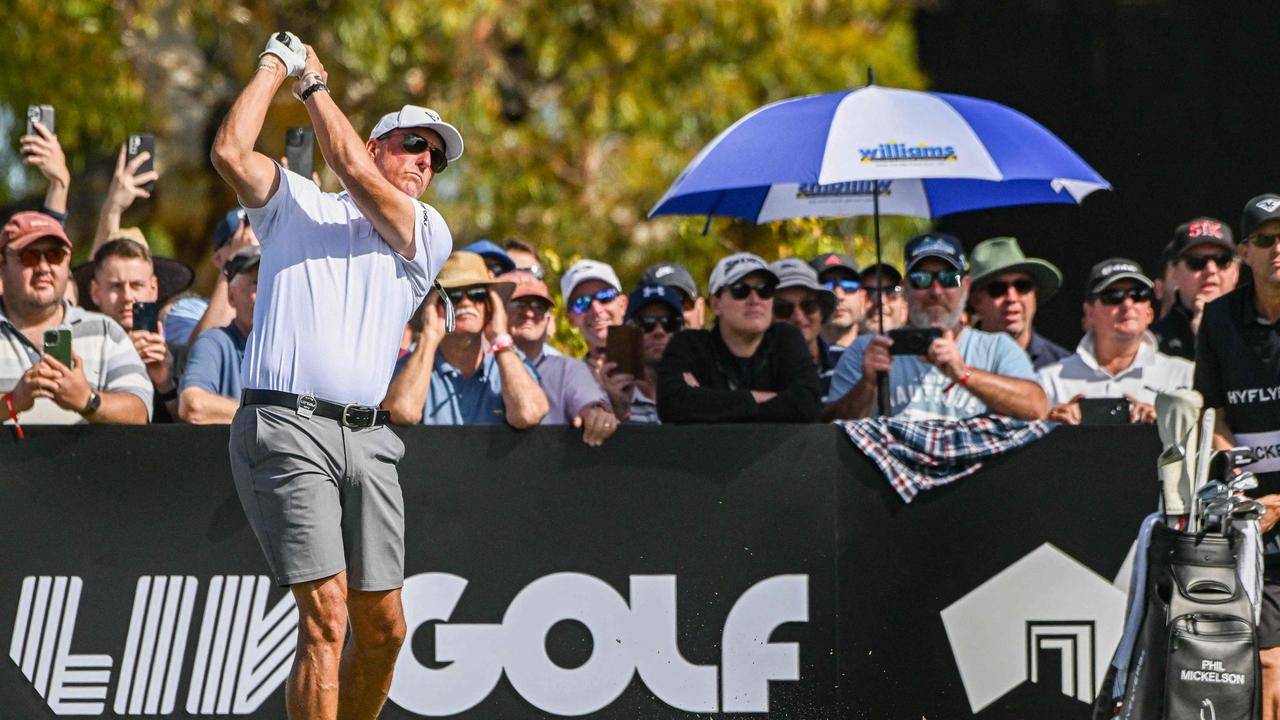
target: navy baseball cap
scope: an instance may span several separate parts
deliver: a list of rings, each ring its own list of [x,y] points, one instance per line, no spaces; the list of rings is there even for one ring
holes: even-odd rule
[[[936,258],[946,261],[958,270],[965,271],[967,262],[965,253],[959,239],[951,235],[943,233],[927,233],[913,237],[908,241],[904,249],[904,266],[907,272],[911,272],[914,265],[927,258]]]
[[[497,263],[502,267],[497,274],[501,274],[514,271],[516,267],[515,263],[500,246],[487,239],[483,239],[465,246],[462,250],[480,255],[485,258],[486,264]]]
[[[226,214],[219,222],[215,228],[213,236],[213,246],[216,251],[227,243],[238,230],[243,222],[247,222],[247,214],[243,208],[237,207]]]
[[[675,287],[658,284],[641,284],[628,295],[628,307],[625,317],[628,321],[634,318],[644,306],[655,303],[660,303],[669,307],[675,315],[683,315],[683,304],[681,296]]]

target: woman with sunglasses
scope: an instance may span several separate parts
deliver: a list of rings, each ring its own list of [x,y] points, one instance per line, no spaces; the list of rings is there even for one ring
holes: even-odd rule
[[[837,298],[834,292],[819,282],[817,274],[809,264],[797,258],[787,258],[771,263],[770,269],[780,278],[773,304],[774,321],[790,324],[800,330],[819,373],[820,390],[825,402],[838,355],[834,356],[822,332],[825,324],[832,316],[837,306]]]
[[[740,253],[721,259],[713,269],[709,284],[711,308],[718,318],[712,330],[690,329],[675,335],[668,344],[658,370],[658,412],[663,423],[758,422],[815,422],[821,406],[817,369],[800,332],[790,325],[773,322],[773,304],[778,278],[762,259],[750,253]]]

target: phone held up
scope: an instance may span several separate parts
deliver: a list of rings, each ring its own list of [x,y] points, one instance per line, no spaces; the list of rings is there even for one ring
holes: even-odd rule
[[[159,304],[155,302],[136,302],[132,304],[132,326],[134,330],[140,330],[150,332],[158,332],[159,319],[158,318]]]
[[[922,328],[909,327],[889,330],[888,335],[893,342],[890,348],[890,355],[927,355],[929,347],[935,339],[942,337],[942,331],[938,328]]]
[[[286,130],[286,155],[289,170],[300,175],[305,178],[311,179],[314,169],[314,147],[315,141],[314,130],[309,127],[291,127]]]
[[[65,328],[45,330],[43,336],[43,353],[52,357],[68,368],[72,368],[72,356],[71,331]]]
[[[55,112],[53,106],[45,104],[43,105],[29,105],[26,112],[26,135],[37,135],[33,123],[38,122],[42,125],[51,133],[56,132],[55,127]]]
[[[615,373],[627,373],[639,378],[643,373],[643,333],[639,328],[628,325],[610,326],[606,340],[606,360],[616,364]]]
[[[138,175],[154,170],[154,165],[156,153],[155,146],[155,139],[152,134],[136,133],[128,136],[126,147],[126,160],[131,161],[143,152],[149,153],[148,159],[141,163],[136,172]],[[154,188],[154,181],[149,181],[143,187],[148,192],[152,192]]]

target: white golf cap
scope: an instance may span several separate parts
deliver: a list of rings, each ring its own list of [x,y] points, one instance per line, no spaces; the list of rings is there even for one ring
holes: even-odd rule
[[[613,268],[607,264],[596,260],[584,259],[573,264],[561,278],[560,287],[564,301],[568,302],[572,292],[579,284],[591,280],[597,280],[605,282],[620,292],[622,292],[621,282]]]
[[[442,120],[439,114],[428,108],[412,105],[405,105],[398,112],[388,113],[379,120],[370,135],[370,139],[379,138],[395,129],[424,127],[438,132],[444,141],[446,159],[450,162],[456,161],[463,153],[464,146],[462,137],[455,127]]]
[[[735,282],[752,273],[760,272],[768,276],[773,283],[778,283],[778,276],[763,259],[754,254],[745,252],[731,255],[720,260],[714,267],[710,277],[709,286],[710,295],[715,295],[723,288]]]

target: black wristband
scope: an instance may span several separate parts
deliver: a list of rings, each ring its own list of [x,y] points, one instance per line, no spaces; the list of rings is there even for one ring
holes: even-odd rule
[[[322,82],[318,82],[311,85],[300,93],[300,99],[304,104],[316,91],[330,92],[328,86]]]

